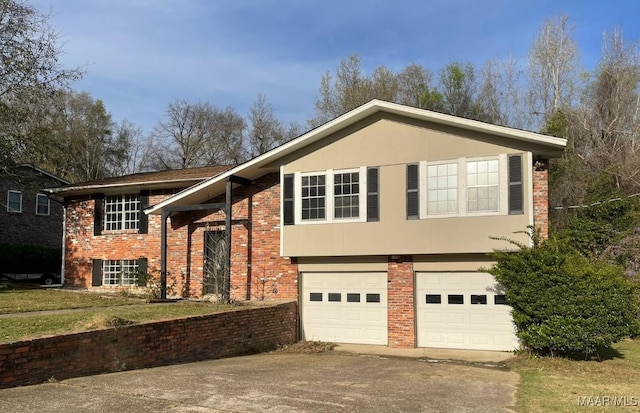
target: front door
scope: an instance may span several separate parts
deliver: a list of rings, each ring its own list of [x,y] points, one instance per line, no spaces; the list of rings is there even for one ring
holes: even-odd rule
[[[226,243],[224,231],[205,231],[204,271],[203,288],[203,295],[210,294],[214,295],[221,299],[229,289],[227,273],[228,273],[226,258]]]

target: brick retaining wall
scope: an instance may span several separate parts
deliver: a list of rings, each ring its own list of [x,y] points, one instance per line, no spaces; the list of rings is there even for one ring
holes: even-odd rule
[[[183,319],[148,323],[113,329],[92,331],[4,344],[0,344],[0,388],[40,383],[51,378],[59,380],[82,376],[151,367],[247,354],[273,349],[277,346],[296,342],[298,338],[298,313],[296,301],[251,309],[243,309],[222,313],[192,317]]]

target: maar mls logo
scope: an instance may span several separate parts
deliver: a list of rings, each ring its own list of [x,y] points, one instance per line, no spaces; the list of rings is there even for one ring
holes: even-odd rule
[[[640,398],[636,396],[578,396],[578,405],[588,407],[603,407],[607,406],[614,407],[636,407],[640,406]]]

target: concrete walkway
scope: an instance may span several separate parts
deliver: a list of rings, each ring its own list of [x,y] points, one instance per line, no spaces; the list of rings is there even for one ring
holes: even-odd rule
[[[346,344],[339,344],[333,351],[352,353],[364,355],[374,355],[390,357],[398,357],[417,358],[431,360],[443,360],[485,364],[500,364],[513,357],[514,353],[495,351],[468,350],[429,348],[413,348],[405,349],[374,345]]]

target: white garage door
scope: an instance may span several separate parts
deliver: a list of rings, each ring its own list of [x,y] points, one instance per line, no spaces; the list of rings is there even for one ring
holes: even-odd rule
[[[519,347],[510,313],[511,308],[504,304],[504,294],[494,291],[496,284],[495,279],[489,273],[465,272],[456,273],[416,273],[417,315],[417,328],[418,338],[417,343],[419,347],[430,347],[510,351]]]
[[[371,344],[387,344],[387,273],[356,273],[302,273],[302,297],[301,301],[302,315],[302,331],[303,339],[308,340],[344,343]]]

